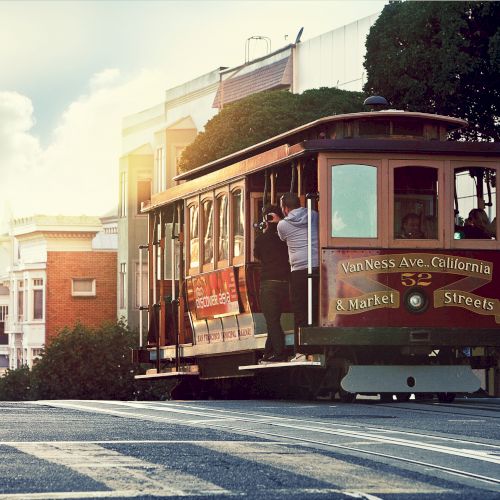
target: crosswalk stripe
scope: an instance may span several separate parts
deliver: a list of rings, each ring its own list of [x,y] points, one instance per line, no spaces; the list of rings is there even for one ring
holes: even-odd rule
[[[145,461],[110,450],[98,445],[85,443],[50,442],[32,443],[17,443],[11,446],[20,451],[51,462],[68,467],[77,472],[85,475],[104,485],[114,491],[128,491],[151,495],[160,494],[164,496],[207,495],[229,494],[230,492],[214,484],[192,475],[157,464]]]
[[[382,474],[367,467],[351,463],[320,454],[272,443],[234,442],[217,442],[213,441],[204,443],[200,446],[243,459],[265,464],[285,471],[303,475],[338,487],[343,491],[354,491],[363,485],[363,492],[375,494],[416,493],[422,494],[441,493],[448,490],[424,483],[403,478],[395,474],[386,473]]]

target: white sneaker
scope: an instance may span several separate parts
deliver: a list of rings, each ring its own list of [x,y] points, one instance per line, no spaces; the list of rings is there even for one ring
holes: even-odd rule
[[[290,360],[290,362],[302,362],[307,361],[307,358],[305,354],[300,353],[296,353]]]

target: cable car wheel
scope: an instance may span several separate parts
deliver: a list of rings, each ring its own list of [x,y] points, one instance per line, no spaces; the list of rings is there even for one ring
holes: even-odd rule
[[[320,386],[320,380],[318,380],[318,375],[317,370],[306,367],[295,367],[290,370],[289,384],[291,395],[294,399],[311,400],[316,397],[318,389]]]
[[[455,400],[456,394],[454,393],[437,393],[437,397],[439,402],[444,403],[451,403]]]

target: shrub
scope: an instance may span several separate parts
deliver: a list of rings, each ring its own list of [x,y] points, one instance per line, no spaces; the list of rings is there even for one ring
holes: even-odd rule
[[[72,329],[65,328],[46,348],[32,369],[32,395],[38,399],[133,399],[135,390],[134,375],[138,367],[132,363],[130,352],[136,337],[121,323],[103,325],[99,328],[94,329],[78,324]]]
[[[31,399],[31,373],[27,365],[14,370],[8,369],[4,377],[0,378],[0,400],[5,401],[19,401]]]

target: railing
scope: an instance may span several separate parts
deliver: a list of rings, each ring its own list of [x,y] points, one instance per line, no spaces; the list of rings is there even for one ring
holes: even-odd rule
[[[12,317],[10,315],[6,315],[5,318],[5,332],[10,332],[8,333],[17,332],[21,332],[22,330],[22,323],[24,323],[24,315],[19,315]]]

